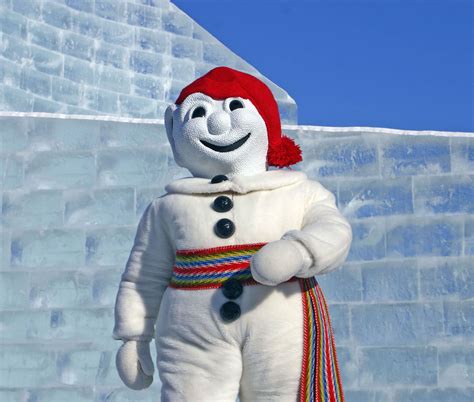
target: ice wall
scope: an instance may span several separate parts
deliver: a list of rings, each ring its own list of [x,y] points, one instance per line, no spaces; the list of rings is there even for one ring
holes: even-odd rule
[[[257,70],[227,48],[168,0],[18,0],[1,0],[0,5],[0,79],[0,110],[47,112],[74,114],[94,114],[154,118],[162,118],[167,104],[174,101],[182,87],[215,66],[225,65],[255,74],[268,83],[278,101],[282,117],[285,122],[297,123],[296,103],[286,92],[259,74]]]
[[[350,220],[355,233],[349,260],[341,270],[319,278],[329,302],[348,402],[471,402],[474,389],[474,134],[404,132],[382,129],[336,129],[292,126],[285,130],[301,144],[305,161],[297,167],[335,192],[340,208]],[[3,189],[1,224],[2,246],[0,281],[0,400],[37,402],[92,401],[156,401],[159,386],[156,375],[153,388],[143,392],[127,391],[120,383],[113,363],[119,342],[112,339],[114,296],[135,234],[137,222],[147,203],[162,193],[164,184],[186,173],[174,165],[161,121],[124,122],[65,119],[57,117],[4,117],[0,119],[1,147],[0,169]]]

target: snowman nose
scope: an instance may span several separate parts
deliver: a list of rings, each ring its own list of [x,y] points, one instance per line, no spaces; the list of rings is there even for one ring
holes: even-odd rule
[[[207,122],[209,134],[216,135],[227,133],[231,127],[231,122],[229,114],[223,111],[218,111],[213,113],[209,116]]]

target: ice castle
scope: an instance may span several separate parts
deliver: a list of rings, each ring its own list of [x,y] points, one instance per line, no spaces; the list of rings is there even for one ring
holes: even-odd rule
[[[232,52],[168,0],[1,0],[0,172],[2,180],[0,302],[0,401],[11,402],[154,401],[160,387],[157,375],[151,390],[138,392],[125,389],[117,375],[113,361],[119,342],[112,339],[113,307],[119,279],[130,250],[137,223],[146,205],[163,191],[164,184],[187,173],[175,166],[162,124],[163,111],[185,84],[217,65],[226,65],[261,76],[257,70]],[[353,226],[354,242],[345,267],[319,279],[330,304],[347,402],[472,402],[474,398],[474,133],[417,132],[372,128],[334,128],[297,125],[297,107],[289,94],[266,79],[278,101],[286,133],[301,143],[305,161],[297,167],[335,193],[339,206]]]

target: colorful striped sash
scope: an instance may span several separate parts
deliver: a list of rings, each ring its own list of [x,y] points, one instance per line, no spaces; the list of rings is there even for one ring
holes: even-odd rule
[[[300,402],[344,402],[344,397],[336,353],[336,348],[327,305],[322,291],[314,277],[299,280],[302,292],[302,299],[304,319],[304,331],[302,373],[300,383]]]
[[[252,257],[265,243],[228,246],[208,249],[182,250],[177,251],[175,264],[173,270],[173,275],[169,287],[192,290],[218,288],[227,280],[231,278],[237,279],[245,285],[253,285],[258,283],[252,277],[250,269],[250,261]]]
[[[344,398],[336,354],[336,349],[327,306],[324,296],[315,278],[293,278],[288,281],[298,280],[301,288],[304,323],[303,324],[303,355],[299,394],[299,402],[344,402]],[[212,289],[219,288],[230,278],[236,279],[245,285],[259,285],[252,277],[250,269],[250,261],[252,256],[267,243],[255,243],[206,249],[178,250],[171,280],[169,287],[178,289],[189,290]]]

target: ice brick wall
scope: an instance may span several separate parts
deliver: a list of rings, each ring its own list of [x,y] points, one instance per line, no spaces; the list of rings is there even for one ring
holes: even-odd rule
[[[474,399],[474,132],[463,137],[454,133],[404,133],[380,129],[319,129],[302,127],[288,132],[302,145],[305,161],[299,168],[337,194],[339,208],[351,222],[354,239],[347,262],[342,269],[318,279],[329,300],[343,378],[349,402],[468,402]]]
[[[164,184],[186,173],[174,165],[162,124],[146,124],[23,116],[0,119],[1,149],[0,169],[3,189],[1,218],[2,248],[0,279],[0,400],[37,402],[92,401],[157,401],[159,386],[157,379],[151,390],[139,392],[124,389],[114,367],[115,353],[121,342],[112,340],[114,298],[142,211],[151,200],[162,193]],[[416,133],[402,136],[383,129],[370,130],[287,127],[286,132],[301,144],[305,161],[298,167],[336,193],[340,208],[353,224],[354,242],[345,267],[319,279],[330,303],[347,402],[471,402],[474,390],[474,185],[474,136],[439,136]]]
[[[162,118],[167,104],[174,101],[184,85],[218,65],[225,65],[249,72],[261,77],[269,84],[278,101],[283,120],[287,122],[296,123],[296,105],[286,92],[263,77],[251,66],[227,48],[168,0],[24,0],[1,0],[0,5],[0,79],[0,110],[111,115],[153,118]]]

